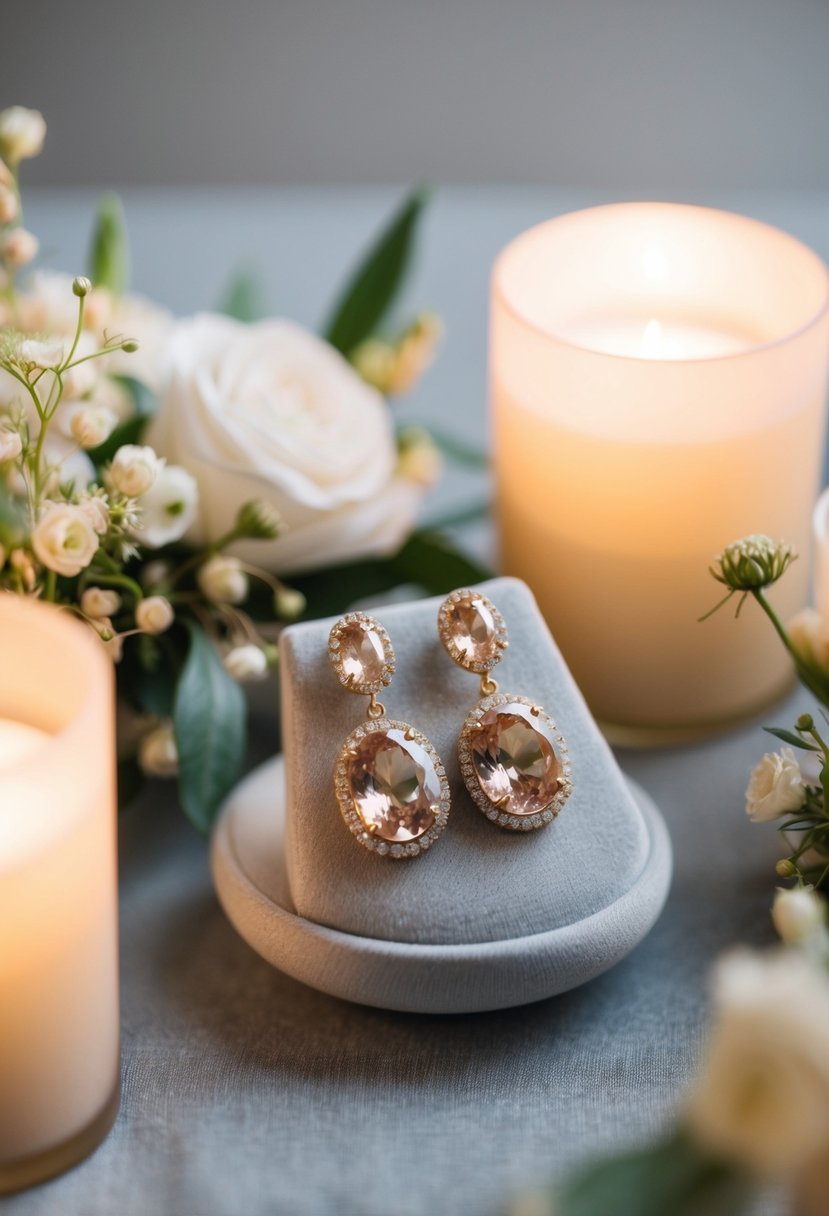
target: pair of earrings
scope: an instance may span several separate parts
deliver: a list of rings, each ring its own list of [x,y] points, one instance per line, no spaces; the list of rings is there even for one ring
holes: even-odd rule
[[[366,613],[351,613],[340,619],[329,632],[329,656],[340,683],[350,692],[369,696],[368,719],[353,730],[339,749],[334,772],[335,794],[346,825],[361,845],[380,855],[394,858],[415,857],[430,848],[446,828],[450,807],[450,790],[444,767],[430,740],[408,723],[389,719],[378,697],[395,672],[395,656],[388,633],[380,623]],[[500,693],[490,674],[508,646],[505,622],[493,603],[481,593],[466,588],[451,593],[438,610],[438,634],[450,658],[466,671],[480,676],[480,698],[461,725],[458,743],[460,767],[467,790],[480,811],[493,823],[508,830],[525,831],[542,828],[557,815],[572,790],[571,768],[564,738],[543,708],[524,696]]]

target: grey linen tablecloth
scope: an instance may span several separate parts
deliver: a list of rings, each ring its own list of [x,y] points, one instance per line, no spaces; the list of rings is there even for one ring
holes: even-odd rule
[[[267,1216],[426,1216],[495,1216],[516,1189],[559,1174],[595,1153],[628,1145],[658,1133],[672,1112],[699,1055],[706,1014],[706,980],[712,958],[735,942],[765,943],[773,939],[768,911],[773,884],[774,830],[752,826],[741,811],[745,774],[764,748],[756,726],[709,744],[651,754],[623,754],[622,764],[662,806],[674,842],[676,874],[666,911],[649,938],[615,970],[568,995],[512,1011],[465,1017],[417,1017],[361,1008],[321,995],[272,970],[235,935],[212,894],[206,846],[181,818],[172,795],[155,790],[123,816],[121,838],[123,1093],[121,1112],[111,1136],[91,1159],[60,1179],[1,1204],[4,1216]],[[773,719],[785,722],[805,699],[797,697]]]
[[[5,1216],[497,1216],[515,1190],[565,1172],[594,1154],[641,1142],[663,1129],[699,1056],[706,1021],[707,977],[714,957],[734,942],[769,943],[776,833],[749,824],[742,810],[746,775],[768,744],[754,724],[719,740],[678,750],[620,755],[623,766],[661,806],[673,840],[676,874],[666,910],[650,937],[618,968],[578,991],[529,1007],[473,1017],[420,1017],[360,1008],[323,996],[272,970],[241,941],[225,919],[212,890],[206,845],[182,819],[172,789],[154,789],[123,816],[121,835],[123,1100],[113,1133],[91,1159],[52,1183],[0,1203]],[[234,265],[258,265],[285,313],[313,325],[360,244],[397,195],[375,190],[127,192],[126,201],[133,243],[136,287],[185,313],[215,302]],[[434,422],[464,438],[484,438],[486,290],[489,265],[500,245],[524,227],[566,209],[609,200],[573,190],[455,189],[438,196],[412,295],[417,306],[434,305],[446,319],[450,341],[406,416]],[[29,206],[27,220],[67,271],[81,270],[94,196],[87,191],[42,193]],[[829,256],[829,197],[779,194],[698,198],[782,224]],[[442,487],[439,508],[462,504],[482,490],[478,479],[458,474]],[[807,701],[800,695],[763,720],[785,726]],[[251,759],[264,759],[274,745],[260,729]],[[784,1209],[771,1198],[762,1210],[776,1215]]]

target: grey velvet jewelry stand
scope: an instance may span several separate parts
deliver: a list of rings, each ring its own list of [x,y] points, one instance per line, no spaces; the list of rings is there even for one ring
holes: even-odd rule
[[[241,936],[269,963],[314,988],[362,1004],[422,1013],[463,1013],[515,1006],[551,996],[584,983],[617,963],[648,933],[662,909],[670,882],[671,850],[664,822],[649,796],[622,775],[551,638],[527,586],[502,577],[483,586],[506,619],[511,645],[494,674],[502,691],[530,695],[553,716],[569,744],[575,789],[557,820],[542,829],[524,834],[499,830],[472,804],[459,773],[456,742],[461,721],[478,696],[478,679],[453,666],[441,647],[435,627],[439,598],[377,609],[397,652],[397,674],[382,698],[391,717],[410,722],[429,736],[445,765],[453,792],[447,831],[425,856],[395,862],[361,849],[343,823],[333,795],[332,768],[341,741],[365,717],[366,699],[344,693],[329,666],[326,642],[332,621],[314,621],[287,628],[282,639],[283,754],[250,775],[230,796],[217,823],[212,850],[213,878],[224,909]]]

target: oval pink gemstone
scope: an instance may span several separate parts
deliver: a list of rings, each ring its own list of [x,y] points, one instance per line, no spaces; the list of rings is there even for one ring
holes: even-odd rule
[[[382,679],[386,664],[383,640],[375,630],[356,620],[345,625],[339,633],[339,655],[344,675],[357,685],[370,684]]]
[[[355,756],[349,757],[348,780],[354,807],[366,826],[377,837],[390,842],[408,842],[421,836],[436,822],[441,796],[441,784],[433,762],[427,751],[415,740],[407,740],[402,730],[391,728],[370,732],[354,744]]]
[[[450,606],[447,616],[448,627],[453,641],[461,657],[475,663],[485,662],[497,653],[495,620],[487,603],[482,597],[472,595],[457,601]]]
[[[487,798],[505,812],[516,816],[537,814],[549,806],[559,789],[562,766],[555,750],[553,730],[543,714],[533,715],[530,707],[517,701],[489,708],[479,720],[481,725],[471,736],[472,759],[479,784]]]

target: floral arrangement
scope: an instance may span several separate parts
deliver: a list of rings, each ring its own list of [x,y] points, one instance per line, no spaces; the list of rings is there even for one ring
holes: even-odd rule
[[[716,965],[713,983],[713,1023],[700,1076],[686,1097],[675,1129],[660,1143],[622,1157],[598,1163],[559,1189],[519,1199],[515,1212],[532,1211],[535,1216],[590,1216],[615,1210],[633,1216],[734,1216],[749,1209],[759,1187],[771,1182],[789,1187],[798,1216],[821,1216],[829,1210],[829,932],[826,893],[829,883],[829,742],[810,711],[802,713],[791,730],[767,728],[785,746],[764,756],[751,773],[746,792],[746,812],[754,823],[777,822],[788,852],[777,864],[776,875],[792,884],[776,891],[771,915],[782,945],[768,951],[735,950]],[[791,546],[757,534],[732,543],[715,560],[710,572],[727,593],[703,620],[737,596],[737,615],[749,597],[757,602],[790,655],[800,681],[826,711],[829,707],[829,642],[822,616],[809,607],[784,626],[765,593],[798,557]]]
[[[425,431],[396,429],[388,399],[413,387],[434,356],[441,332],[436,317],[420,316],[389,338],[379,331],[404,281],[425,196],[417,191],[407,199],[360,266],[319,337],[285,319],[254,319],[250,281],[236,282],[224,314],[206,313],[176,322],[164,309],[127,291],[129,257],[120,203],[105,199],[98,218],[88,275],[66,276],[33,269],[39,241],[24,225],[19,167],[41,151],[47,127],[39,112],[14,107],[0,113],[0,591],[51,601],[88,624],[116,665],[121,713],[121,796],[128,799],[144,776],[178,776],[183,810],[205,831],[245,760],[245,700],[240,683],[263,678],[278,660],[278,626],[303,614],[343,611],[356,596],[412,582],[441,593],[483,575],[433,530],[416,530],[417,513],[440,468],[438,449]]]

